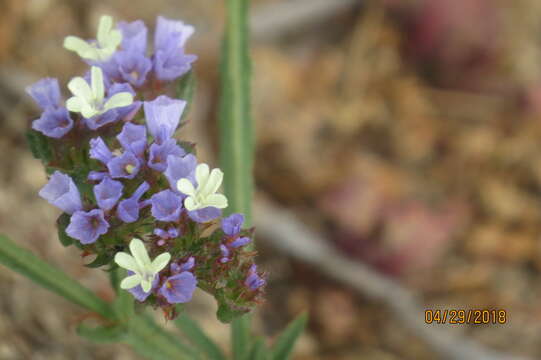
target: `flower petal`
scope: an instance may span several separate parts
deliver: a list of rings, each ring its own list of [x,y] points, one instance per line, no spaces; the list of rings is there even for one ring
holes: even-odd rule
[[[67,36],[64,40],[63,46],[68,50],[76,52],[80,57],[83,57],[83,55],[88,53],[92,50],[92,46],[82,39],[78,37],[72,36]]]
[[[204,205],[207,206],[212,206],[221,209],[225,208],[228,206],[228,202],[226,197],[222,194],[213,194],[206,197]]]
[[[100,17],[97,33],[97,40],[100,45],[101,46],[103,46],[107,43],[108,37],[113,25],[113,18],[110,16],[104,15]]]
[[[144,244],[140,239],[133,238],[129,245],[130,250],[133,257],[137,263],[141,268],[141,270],[145,269],[151,262]]]
[[[202,195],[203,199],[204,198],[213,194],[217,191],[221,184],[222,183],[224,174],[223,173],[220,169],[217,168],[212,170],[204,187],[199,190]]]
[[[203,187],[206,183],[208,179],[209,175],[209,167],[207,164],[204,163],[200,164],[196,167],[196,179],[198,184],[198,188],[199,188]]]
[[[152,262],[152,266],[151,264],[153,274],[156,274],[166,267],[169,262],[171,258],[171,257],[170,253],[166,252],[165,252],[156,257]]]
[[[188,179],[184,178],[181,178],[177,183],[177,190],[186,195],[193,196],[195,196],[195,189],[193,185]]]
[[[122,92],[112,95],[106,102],[104,106],[104,111],[106,111],[115,108],[127,106],[132,104],[133,102],[133,95],[127,92]]]
[[[88,83],[81,77],[76,77],[71,79],[67,86],[68,88],[73,94],[75,96],[82,99],[87,102],[93,98],[91,89]]]
[[[103,75],[101,68],[92,65],[91,72],[91,85],[93,96],[94,101],[100,105],[103,101],[105,90],[104,88]]]
[[[123,279],[120,284],[120,288],[125,290],[133,288],[140,284],[142,279],[140,275],[136,274],[134,274]]]
[[[193,211],[198,209],[199,208],[195,201],[193,197],[190,196],[185,199],[184,204],[185,208],[189,211]]]
[[[115,256],[114,261],[121,267],[128,270],[135,272],[140,272],[139,266],[138,265],[134,258],[130,255],[124,252],[118,252]]]

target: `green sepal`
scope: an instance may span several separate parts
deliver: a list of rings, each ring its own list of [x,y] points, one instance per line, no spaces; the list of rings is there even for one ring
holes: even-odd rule
[[[88,264],[83,265],[89,268],[97,268],[111,263],[113,259],[113,258],[110,254],[106,253],[100,253],[94,260]]]
[[[73,244],[75,240],[69,236],[67,235],[66,231],[65,231],[70,222],[70,215],[66,213],[62,213],[57,220],[57,225],[58,237],[62,245],[66,247],[71,245]]]
[[[197,84],[195,75],[193,70],[190,70],[189,72],[182,76],[178,82],[177,89],[177,97],[187,102],[186,106],[184,110],[181,119],[181,123],[185,118],[190,110],[193,98],[196,88],[196,84]]]
[[[43,163],[48,163],[52,158],[52,153],[50,144],[49,140],[46,136],[39,132],[34,130],[28,130],[26,133],[26,138],[33,156],[37,159],[43,161]]]

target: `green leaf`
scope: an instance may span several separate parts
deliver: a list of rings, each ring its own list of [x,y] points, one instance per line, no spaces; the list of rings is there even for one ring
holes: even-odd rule
[[[248,356],[251,345],[250,328],[251,316],[247,315],[237,318],[232,322],[231,329],[231,336],[233,356],[235,360],[244,360]]]
[[[91,341],[98,343],[111,343],[123,341],[127,334],[127,328],[121,325],[107,326],[103,326],[91,327],[84,324],[80,324],[77,328],[77,333],[81,336],[86,338]]]
[[[224,174],[224,191],[230,204],[225,210],[226,214],[238,212],[245,214],[245,226],[251,226],[251,205],[253,194],[253,163],[254,141],[253,128],[250,110],[250,79],[251,65],[248,48],[249,30],[247,22],[247,15],[249,0],[227,0],[227,20],[225,37],[222,48],[221,65],[220,132],[220,164]]]
[[[70,215],[66,213],[62,213],[57,220],[57,223],[58,237],[62,245],[66,247],[71,245],[74,243],[74,239],[67,235],[65,231],[66,227],[69,225],[70,221]]]
[[[84,308],[97,313],[107,318],[113,318],[109,305],[88,289],[84,287],[60,270],[50,265],[38,258],[29,251],[20,247],[11,241],[6,237],[0,235],[0,263],[26,276],[38,284]]]
[[[26,131],[26,136],[28,144],[32,153],[35,158],[41,160],[45,163],[47,163],[51,160],[52,156],[51,147],[50,149],[49,139],[41,133],[37,131],[33,130]]]
[[[272,360],[287,360],[290,356],[296,341],[303,331],[306,325],[308,317],[306,313],[303,313],[290,323],[278,338],[277,340],[272,348]]]
[[[265,339],[261,337],[257,339],[252,348],[249,359],[252,360],[267,360],[269,351],[265,343]]]
[[[186,107],[183,112],[181,119],[181,121],[186,117],[190,110],[197,83],[196,81],[196,77],[193,70],[191,70],[181,78],[178,84],[177,91],[177,96],[178,98],[186,101],[187,103]]]
[[[130,336],[127,341],[133,345],[135,339],[152,342],[153,348],[160,353],[169,356],[169,359],[182,360],[193,360],[201,358],[199,353],[192,347],[183,343],[176,337],[170,333],[165,331],[159,326],[146,314],[141,314],[143,315],[133,317],[130,323]]]
[[[96,268],[100,267],[104,265],[110,264],[113,258],[110,254],[106,253],[101,253],[91,262],[83,266],[90,268]]]
[[[113,308],[119,319],[127,321],[132,317],[134,313],[134,309],[133,296],[127,291],[123,289],[118,288],[118,283],[117,281],[115,290],[117,291],[117,295],[115,300],[113,303]],[[116,267],[116,269],[110,272],[117,275],[118,279],[127,277],[127,271]]]
[[[226,359],[223,353],[219,347],[208,337],[197,323],[184,314],[181,314],[175,321],[175,325],[181,330],[194,345],[206,355],[208,359],[213,360],[224,360]]]

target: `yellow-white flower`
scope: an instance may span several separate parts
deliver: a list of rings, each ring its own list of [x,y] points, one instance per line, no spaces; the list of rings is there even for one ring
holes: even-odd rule
[[[156,275],[167,266],[172,256],[167,252],[161,254],[151,261],[144,245],[141,240],[135,238],[131,240],[129,247],[132,255],[124,252],[118,252],[115,256],[114,261],[121,267],[135,273],[123,279],[120,284],[120,287],[127,290],[135,287],[141,285],[144,292],[149,292]]]
[[[105,101],[104,97],[105,93],[103,78],[103,74],[101,68],[93,66],[91,69],[91,85],[88,84],[86,80],[81,77],[75,77],[68,83],[68,87],[74,96],[70,98],[66,101],[66,106],[69,111],[74,112],[80,112],[84,117],[88,119],[94,116],[102,114],[114,108],[126,106],[133,103],[133,95],[127,92],[122,92],[115,94]]]
[[[107,61],[113,54],[122,41],[122,35],[120,30],[113,28],[113,20],[111,16],[103,16],[100,18],[95,44],[94,42],[90,43],[76,36],[69,36],[64,39],[64,48],[77,53],[81,58],[90,60],[101,61]]]
[[[178,180],[177,185],[178,190],[184,194],[188,195],[184,202],[184,206],[188,211],[192,211],[212,206],[221,209],[226,208],[228,205],[227,198],[222,194],[216,194],[216,192],[220,186],[223,180],[223,173],[219,168],[213,169],[210,173],[208,164],[201,163],[197,166],[195,175],[198,185],[196,189],[193,185],[192,182],[185,178]]]

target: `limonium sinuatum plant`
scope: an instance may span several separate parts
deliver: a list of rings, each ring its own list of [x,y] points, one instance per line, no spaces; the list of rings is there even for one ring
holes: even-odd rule
[[[60,239],[64,245],[74,245],[81,249],[83,258],[92,254],[96,259],[85,266],[111,271],[119,267],[127,270],[119,288],[131,293],[138,302],[162,309],[167,318],[176,317],[176,304],[190,302],[196,286],[213,295],[218,303],[218,317],[225,322],[251,310],[261,300],[265,281],[254,262],[255,252],[246,247],[253,239],[253,229],[243,229],[243,214],[222,217],[222,212],[228,205],[227,199],[220,191],[223,175],[221,170],[197,161],[194,144],[175,139],[190,99],[175,98],[180,94],[187,94],[196,56],[185,52],[185,46],[195,28],[180,21],[157,17],[151,54],[148,43],[148,29],[142,21],[115,23],[110,16],[102,16],[95,39],[87,40],[74,36],[65,37],[64,48],[75,53],[88,65],[87,73],[71,78],[63,92],[57,79],[45,78],[28,87],[27,91],[43,112],[32,124],[28,137],[34,155],[43,161],[49,180],[39,192],[41,197],[63,211],[57,222]]]

